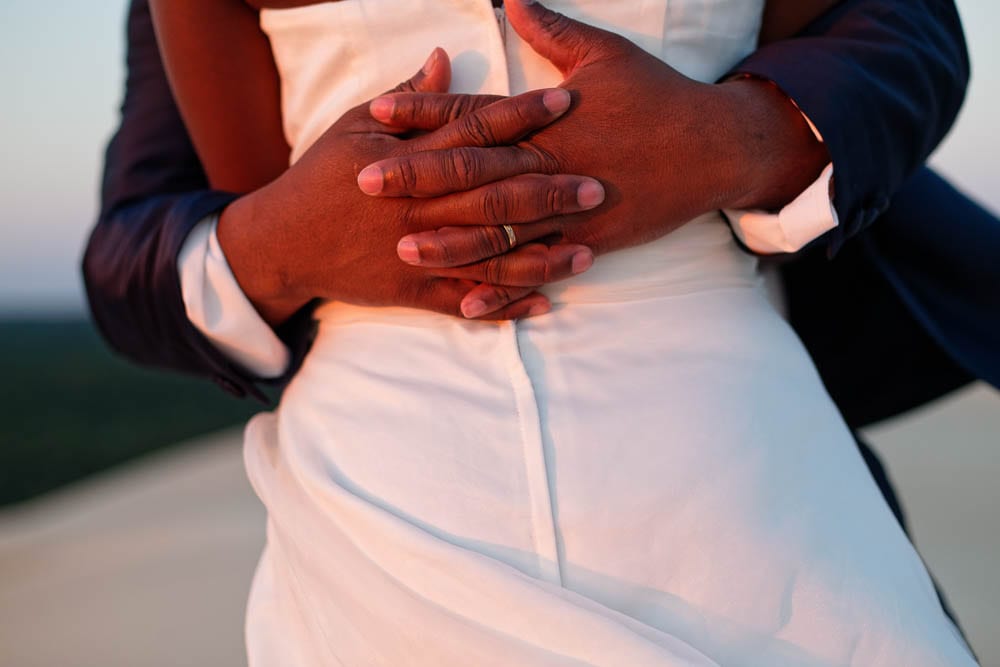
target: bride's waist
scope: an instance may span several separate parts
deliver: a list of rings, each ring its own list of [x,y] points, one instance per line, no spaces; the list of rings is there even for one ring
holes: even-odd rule
[[[689,222],[667,235],[648,243],[599,256],[590,270],[578,276],[543,287],[541,291],[554,303],[594,303],[614,301],[650,299],[728,287],[751,287],[757,284],[756,259],[741,251],[735,243],[728,225],[719,213],[712,212]]]
[[[598,256],[590,270],[578,276],[544,286],[540,290],[555,304],[600,303],[655,299],[710,290],[733,288],[755,288],[759,282],[756,259],[740,250],[733,240],[729,227],[718,213],[710,213],[693,220],[666,236],[648,243]],[[365,319],[419,320],[431,323],[437,318],[452,319],[422,311],[405,308],[378,308],[354,306],[337,302],[327,302],[316,311],[316,317],[322,321]]]

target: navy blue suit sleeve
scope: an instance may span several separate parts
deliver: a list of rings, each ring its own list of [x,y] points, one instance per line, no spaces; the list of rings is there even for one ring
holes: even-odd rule
[[[127,79],[120,126],[106,150],[100,215],[86,248],[82,267],[92,316],[98,329],[116,351],[139,363],[212,378],[227,391],[240,397],[250,394],[264,399],[255,383],[256,379],[227,360],[186,318],[177,266],[177,256],[189,232],[202,218],[222,210],[237,195],[211,190],[173,99],[161,60],[146,0],[135,0],[130,7],[128,19]]]
[[[905,175],[916,168],[949,127],[964,95],[968,66],[959,22],[951,2],[916,1],[850,0],[809,28],[805,36],[765,47],[745,61],[738,70],[772,79],[798,102],[827,139],[837,170],[837,207],[843,219],[832,246],[875,219]],[[91,310],[99,329],[116,350],[141,363],[212,377],[233,394],[258,394],[255,378],[233,365],[190,324],[184,311],[176,265],[177,255],[190,229],[207,215],[225,207],[236,195],[211,191],[172,97],[158,51],[146,0],[133,0],[128,20],[128,78],[121,125],[107,150],[101,214],[85,253],[83,268]],[[299,361],[308,345],[309,314],[306,309],[279,331]]]
[[[969,61],[961,25],[954,2],[944,0],[847,0],[810,26],[798,37],[766,45],[743,61],[735,70],[772,80],[793,99],[818,128],[828,146],[835,169],[835,204],[841,224],[826,237],[832,256],[846,240],[868,226],[887,209],[894,193],[923,163],[951,127],[964,98],[969,76]]]

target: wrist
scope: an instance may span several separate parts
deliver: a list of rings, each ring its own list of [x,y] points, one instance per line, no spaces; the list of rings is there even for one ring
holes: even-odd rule
[[[263,319],[273,326],[281,324],[308,302],[310,297],[298,293],[296,279],[289,267],[284,264],[286,254],[282,251],[280,240],[282,236],[274,226],[278,220],[270,213],[267,204],[269,192],[266,187],[235,200],[221,212],[216,232],[220,247],[240,288]]]
[[[730,172],[737,179],[728,190],[732,194],[722,208],[777,210],[789,203],[815,181],[831,159],[828,152],[794,102],[772,82],[754,77],[737,77],[715,86],[726,101],[723,128],[732,161]]]

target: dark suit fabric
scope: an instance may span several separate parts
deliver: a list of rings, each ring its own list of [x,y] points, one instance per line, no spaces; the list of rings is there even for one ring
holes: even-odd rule
[[[825,248],[810,248],[803,256],[782,266],[790,320],[808,348],[830,392],[850,425],[861,427],[911,409],[980,377],[1000,388],[1000,220],[964,196],[933,172],[922,168],[902,186],[886,215],[844,247],[831,261],[824,261]]]
[[[997,251],[996,220],[926,171],[904,186],[951,125],[965,93],[969,66],[954,3],[928,0],[848,0],[799,38],[765,47],[740,64],[738,70],[773,80],[801,106],[825,136],[836,167],[836,203],[843,224],[824,243],[787,261],[784,267],[793,324],[811,351],[831,392],[854,427],[889,416],[964,384],[975,374],[997,381],[995,353],[985,330],[996,331]],[[186,319],[177,270],[177,255],[188,233],[201,219],[224,208],[237,195],[210,190],[167,83],[146,0],[132,0],[128,22],[128,76],[121,123],[107,150],[100,215],[82,261],[93,320],[114,349],[139,363],[209,377],[236,396],[261,396],[259,379],[230,362]],[[309,308],[303,310],[279,331],[299,361],[308,347],[311,328]],[[861,446],[876,479],[896,511],[900,510],[879,461]],[[902,189],[882,222],[872,225],[901,185]],[[922,256],[931,251],[935,266],[929,271]],[[871,225],[857,244],[844,242]]]
[[[186,320],[175,259],[190,229],[206,215],[221,210],[235,195],[211,190],[181,120],[164,73],[146,0],[133,0],[128,19],[128,77],[121,124],[107,151],[101,213],[84,256],[83,270],[94,321],[114,349],[137,362],[210,377],[235,395],[259,395],[258,379],[229,361]],[[807,36],[763,48],[739,66],[743,70],[773,79],[802,105],[829,139],[836,169],[838,210],[850,212],[840,236],[864,226],[851,221],[870,217],[900,174],[913,172],[947,129],[964,94],[968,65],[961,31],[952,3],[908,0],[850,0],[829,17],[808,28]],[[820,298],[797,310],[796,324],[807,341],[812,333],[823,337],[828,324],[846,328],[864,307],[864,298],[855,309],[827,309]],[[300,360],[308,346],[310,327],[308,308],[278,331]],[[821,270],[826,261],[819,253],[805,254],[800,260]],[[867,388],[858,384],[850,394],[856,396]],[[925,121],[916,125],[910,121],[915,114]],[[810,345],[813,350],[823,353],[823,345]],[[932,230],[935,220],[920,225]],[[818,81],[815,71],[826,72]]]
[[[962,103],[969,74],[969,62],[959,17],[953,3],[936,0],[881,1],[847,0],[805,30],[801,36],[764,46],[738,66],[736,70],[770,79],[789,95],[818,128],[835,164],[835,204],[840,217],[839,226],[826,237],[831,254],[840,249],[846,240],[870,225],[888,209],[892,197],[935,148],[952,125]]]
[[[227,361],[188,321],[181,296],[176,258],[190,230],[204,217],[225,207],[236,195],[208,190],[207,180],[172,97],[157,46],[148,5],[145,1],[131,3],[127,27],[127,78],[121,125],[107,148],[102,186],[102,206],[98,222],[91,235],[82,264],[93,321],[113,348],[138,363],[195,374],[226,377],[228,388],[246,392],[252,387],[244,373]]]
[[[964,369],[996,387],[1000,387],[1000,235],[1000,219],[961,194],[939,176],[923,169],[898,192],[888,213],[863,239],[863,246],[871,261],[900,297],[924,331]]]

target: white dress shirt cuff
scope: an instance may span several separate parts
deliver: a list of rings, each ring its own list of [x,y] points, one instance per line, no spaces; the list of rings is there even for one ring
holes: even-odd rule
[[[758,254],[771,254],[796,252],[826,232],[838,226],[839,220],[830,194],[834,168],[831,162],[824,170],[818,179],[793,201],[776,213],[757,210],[749,211],[730,209],[724,210],[736,235],[749,249]],[[817,141],[823,143],[823,138],[817,127],[806,114],[799,110]],[[793,105],[799,106],[789,98]]]
[[[288,368],[290,361],[289,350],[260,316],[241,289],[231,270],[219,244],[216,232],[218,217],[214,215],[200,222],[190,233],[177,257],[183,301],[189,321],[233,362],[260,378],[273,378],[281,376]]]
[[[737,237],[751,250],[759,254],[794,253],[840,223],[830,195],[830,184],[833,177],[833,165],[829,164],[818,179],[794,200],[776,213],[764,211],[748,211],[727,209],[723,212],[728,218]]]

